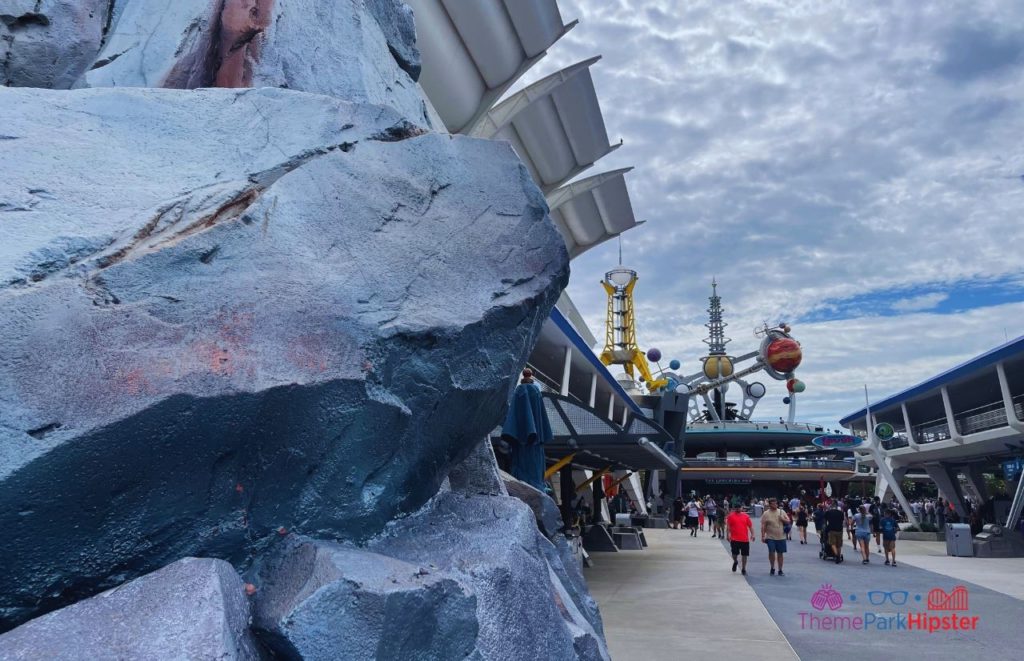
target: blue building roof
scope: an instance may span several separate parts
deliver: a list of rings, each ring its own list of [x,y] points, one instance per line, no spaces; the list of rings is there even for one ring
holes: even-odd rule
[[[643,414],[641,409],[626,392],[606,367],[594,353],[583,338],[557,307],[552,307],[550,318],[575,347],[594,367],[599,379],[605,381],[625,404],[635,413]]]
[[[880,411],[903,403],[952,383],[1009,358],[1024,354],[1024,335],[1008,342],[903,391],[871,404],[871,410]],[[849,414],[840,420],[840,424],[844,426],[856,419],[865,417],[867,409],[863,408],[853,413]]]

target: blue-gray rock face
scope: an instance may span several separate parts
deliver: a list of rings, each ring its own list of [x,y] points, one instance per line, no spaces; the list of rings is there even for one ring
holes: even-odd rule
[[[313,661],[343,659],[350,661],[429,661],[466,658],[475,648],[478,627],[475,598],[457,581],[402,561],[333,543],[292,536],[260,565],[255,582],[253,625],[262,640],[280,657]]]
[[[118,86],[191,89],[202,87],[275,87],[325,94],[352,102],[388,105],[417,125],[430,127],[423,96],[417,83],[419,58],[410,8],[398,0],[261,0],[175,0],[171,2],[122,1],[120,14],[108,33],[104,48],[85,77],[85,84],[91,87]]]
[[[191,91],[109,89],[65,92],[0,88],[0,162],[16,162],[0,188],[0,513],[0,558],[0,621],[5,628],[190,555],[222,557],[241,565],[284,530],[331,539],[365,540],[401,513],[416,511],[500,419],[515,376],[568,275],[567,253],[539,192],[507,144],[419,132],[388,111],[280,89]],[[510,578],[495,567],[495,581],[507,585]]]
[[[607,651],[602,638],[577,606],[571,592],[576,588],[566,585],[561,577],[567,575],[559,553],[540,532],[530,509],[516,498],[496,496],[470,496],[453,492],[442,492],[417,514],[391,523],[382,535],[368,544],[369,550],[417,564],[460,581],[476,596],[480,629],[473,658],[490,660],[521,659],[607,659]]]
[[[227,661],[254,661],[260,658],[256,643],[249,630],[250,609],[242,582],[230,564],[221,560],[186,558],[109,591],[36,619],[0,636],[0,658],[9,661],[78,661],[84,659],[215,659]]]
[[[107,23],[111,0],[4,0],[0,5],[0,87],[9,86],[67,89],[72,87],[94,61],[100,48]]]
[[[538,527],[545,536],[552,539],[561,532],[564,526],[561,514],[557,505],[551,497],[532,486],[502,471],[501,477],[508,495],[515,497],[525,503],[534,513]]]

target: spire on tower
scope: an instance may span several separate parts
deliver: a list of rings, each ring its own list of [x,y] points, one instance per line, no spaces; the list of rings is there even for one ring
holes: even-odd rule
[[[709,307],[707,311],[709,315],[709,322],[704,325],[708,328],[709,334],[708,338],[702,340],[709,346],[709,353],[713,355],[726,355],[726,344],[732,340],[724,336],[724,329],[728,324],[723,321],[723,309],[721,306],[721,299],[717,293],[717,282],[713,276],[712,285],[712,294],[709,298]]]

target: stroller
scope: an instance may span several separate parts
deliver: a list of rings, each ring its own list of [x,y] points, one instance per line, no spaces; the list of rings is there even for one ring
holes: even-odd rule
[[[828,561],[835,561],[835,554],[828,542],[828,530],[827,527],[819,533],[820,543],[819,558]],[[844,560],[841,548],[839,558],[841,563]]]

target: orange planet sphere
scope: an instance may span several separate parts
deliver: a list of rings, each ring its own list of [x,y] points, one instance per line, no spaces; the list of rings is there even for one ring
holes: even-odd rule
[[[799,366],[802,360],[802,352],[800,344],[795,340],[791,338],[779,338],[772,341],[767,347],[765,351],[765,359],[769,366],[778,372],[783,374],[791,372]]]

